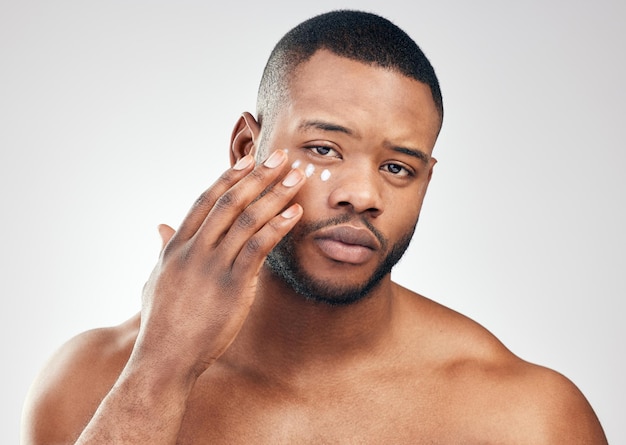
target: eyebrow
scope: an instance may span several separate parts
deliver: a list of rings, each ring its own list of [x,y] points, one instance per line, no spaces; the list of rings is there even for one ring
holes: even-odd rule
[[[313,128],[314,129],[333,132],[340,132],[348,135],[355,136],[354,132],[346,127],[328,122],[319,120],[309,120],[302,122],[299,126],[299,130],[306,131]]]
[[[428,163],[431,157],[423,151],[418,149],[403,147],[395,146],[391,146],[390,149],[396,152],[408,155],[418,159],[424,163]]]

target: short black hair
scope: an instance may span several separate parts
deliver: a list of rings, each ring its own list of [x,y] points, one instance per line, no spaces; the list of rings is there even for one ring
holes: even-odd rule
[[[278,106],[285,98],[291,74],[301,63],[306,62],[317,50],[326,49],[339,56],[365,63],[391,69],[425,84],[430,88],[433,100],[442,120],[443,118],[443,102],[438,80],[431,63],[413,39],[405,32],[387,19],[372,13],[354,10],[337,10],[315,16],[301,23],[284,35],[275,46],[264,69],[258,92],[257,107],[257,114],[260,124],[265,120],[270,133]]]

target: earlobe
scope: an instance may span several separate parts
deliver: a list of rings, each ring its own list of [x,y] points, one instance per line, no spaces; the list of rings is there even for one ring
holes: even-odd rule
[[[255,155],[257,138],[260,132],[260,126],[254,117],[249,112],[244,112],[237,121],[231,134],[230,153],[230,158],[231,166],[244,156],[248,154]]]

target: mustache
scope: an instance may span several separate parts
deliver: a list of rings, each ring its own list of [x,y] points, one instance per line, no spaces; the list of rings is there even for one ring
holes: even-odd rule
[[[347,223],[357,221],[367,228],[376,238],[379,242],[383,250],[386,250],[388,243],[387,239],[383,235],[382,233],[373,226],[366,216],[359,216],[348,213],[322,220],[306,222],[302,222],[298,230],[299,234],[302,236],[308,235],[323,228]]]

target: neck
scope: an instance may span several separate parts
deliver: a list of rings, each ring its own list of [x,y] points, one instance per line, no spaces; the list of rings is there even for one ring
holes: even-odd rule
[[[387,275],[369,295],[355,303],[344,306],[336,306],[310,301],[297,294],[288,286],[264,268],[261,273],[258,293],[249,315],[239,335],[226,354],[226,359],[243,367],[253,367],[257,372],[282,374],[286,377],[291,373],[314,372],[328,367],[329,363],[350,365],[360,358],[383,352],[392,334],[393,320],[395,316],[395,287]]]

